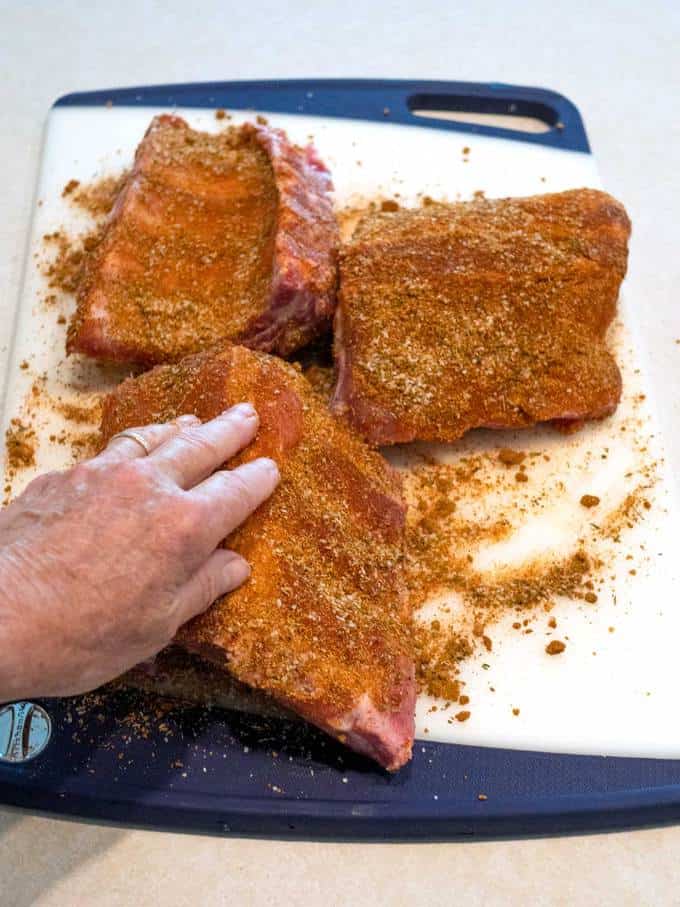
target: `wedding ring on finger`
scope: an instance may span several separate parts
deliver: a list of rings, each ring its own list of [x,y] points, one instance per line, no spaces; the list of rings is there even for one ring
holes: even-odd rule
[[[147,456],[152,452],[147,441],[140,431],[138,432],[132,429],[127,429],[116,434],[109,440],[112,441],[119,438],[127,438],[135,442],[141,446]]]

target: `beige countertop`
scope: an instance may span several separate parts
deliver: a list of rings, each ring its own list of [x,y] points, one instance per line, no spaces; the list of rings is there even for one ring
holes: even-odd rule
[[[0,815],[0,900],[4,907],[92,907],[171,905],[175,907],[202,905],[320,905],[324,907],[376,905],[399,907],[476,904],[484,907],[546,905],[557,907],[590,904],[606,907],[680,904],[678,856],[680,829],[673,828],[586,837],[459,844],[351,844],[225,839],[114,829],[7,814]]]
[[[680,85],[680,5],[669,0],[579,0],[514,4],[489,0],[467,5],[396,1],[361,5],[360,15],[348,3],[259,0],[243,5],[119,0],[113,4],[0,2],[0,56],[3,88],[0,115],[3,214],[0,225],[0,356],[6,356],[21,271],[45,113],[55,97],[70,91],[149,83],[280,77],[407,77],[509,82],[550,87],[568,95],[581,109],[606,187],[626,203],[634,224],[629,287],[640,308],[638,319],[653,381],[680,382],[680,320],[676,298],[680,282],[679,227],[680,177],[677,165],[680,121],[675,113]],[[0,905],[8,905],[239,904],[412,904],[624,904],[678,904],[680,827],[605,835],[529,841],[450,844],[342,844],[221,839],[97,827],[0,811]],[[679,404],[660,414],[667,438],[680,413]]]

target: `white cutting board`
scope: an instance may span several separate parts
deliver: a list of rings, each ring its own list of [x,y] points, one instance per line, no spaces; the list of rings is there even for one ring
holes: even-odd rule
[[[620,564],[594,606],[562,600],[552,613],[560,625],[555,637],[570,640],[564,655],[547,657],[542,631],[526,637],[509,628],[515,616],[492,628],[495,651],[472,657],[463,669],[472,715],[466,723],[449,722],[452,712],[428,712],[432,703],[422,696],[418,706],[418,736],[426,739],[561,752],[680,757],[680,724],[676,721],[675,702],[680,679],[676,642],[680,637],[680,557],[677,553],[678,525],[672,463],[660,467],[658,484],[648,495],[653,505],[646,518],[625,536]],[[400,196],[400,202],[418,204],[418,193],[455,200],[482,190],[489,196],[522,195],[602,184],[591,156],[521,142],[400,125],[266,113],[272,125],[284,127],[293,139],[304,144],[310,135],[333,173],[337,206],[355,205],[368,198]],[[86,389],[99,390],[106,385],[96,370],[64,362],[65,327],[57,323],[58,308],[47,309],[41,301],[47,291],[33,257],[42,253],[41,236],[63,226],[70,233],[88,228],[90,222],[60,196],[64,185],[73,178],[85,182],[120,171],[128,165],[152,115],[166,111],[149,108],[63,108],[52,110],[48,122],[24,283],[19,297],[15,341],[7,363],[3,429],[21,411],[36,375],[47,374],[47,392],[76,400]],[[647,388],[643,374],[635,374],[641,360],[634,338],[634,301],[622,294],[623,327],[617,328],[615,339],[624,376],[625,400],[614,418],[568,438],[545,428],[523,433],[474,432],[447,452],[448,457],[501,446],[550,451],[551,462],[531,479],[548,485],[562,479],[565,491],[540,517],[528,521],[509,541],[480,553],[477,564],[481,568],[499,559],[511,564],[539,552],[569,552],[588,513],[577,504],[582,493],[596,493],[612,505],[626,495],[625,472],[636,466],[620,424],[631,415],[631,398],[642,391],[648,396],[637,415],[647,422],[651,457],[664,454],[650,411],[669,390]],[[48,436],[64,424],[58,413],[46,406],[36,416],[40,438],[36,470],[24,470],[13,484],[16,493],[35,473],[69,463],[69,448],[49,443]],[[211,110],[177,109],[196,129],[219,129]],[[585,456],[597,445],[611,447],[607,462]],[[638,575],[630,576],[625,553],[632,552]],[[236,124],[255,115],[233,114]],[[18,367],[23,360],[30,362],[28,371]]]

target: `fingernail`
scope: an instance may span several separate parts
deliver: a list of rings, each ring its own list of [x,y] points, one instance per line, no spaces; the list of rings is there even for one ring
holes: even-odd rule
[[[253,418],[257,416],[256,410],[252,404],[248,402],[244,402],[234,406],[229,409],[224,411],[221,415],[231,417],[235,416],[243,418]]]
[[[196,416],[192,414],[184,414],[176,418],[175,422],[180,426],[187,425],[195,424],[200,422],[200,419]]]
[[[224,577],[227,584],[233,587],[240,585],[248,579],[251,574],[251,568],[249,564],[245,559],[235,553],[232,559],[229,560],[224,569]]]
[[[263,457],[252,461],[252,464],[260,469],[265,470],[273,475],[277,482],[280,478],[280,472],[277,463],[272,459]]]

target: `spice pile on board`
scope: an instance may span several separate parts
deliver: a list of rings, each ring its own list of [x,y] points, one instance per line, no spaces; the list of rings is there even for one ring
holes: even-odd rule
[[[613,502],[605,502],[591,492],[569,499],[569,488],[559,473],[555,451],[496,448],[462,455],[455,462],[441,462],[430,455],[404,469],[404,479],[408,505],[406,545],[406,580],[416,625],[416,668],[420,691],[445,702],[444,708],[469,703],[461,673],[467,659],[479,652],[494,652],[493,626],[512,617],[512,630],[527,637],[540,632],[540,651],[552,656],[564,653],[568,647],[559,630],[555,616],[549,616],[557,601],[569,600],[580,606],[593,607],[598,601],[598,594],[615,575],[622,557],[628,573],[635,575],[630,550],[617,550],[625,535],[651,510],[650,494],[656,480],[657,465],[648,454],[644,420],[636,413],[644,396],[629,401],[632,412],[621,427],[635,465],[622,476],[630,491],[619,493]],[[568,509],[575,524],[560,547],[522,557],[510,556],[507,549],[525,528],[559,505]],[[571,463],[572,473],[595,471],[597,459],[607,460],[610,449],[592,447],[581,464]],[[452,717],[460,721],[471,717],[468,709]],[[488,552],[501,551],[495,559]]]

